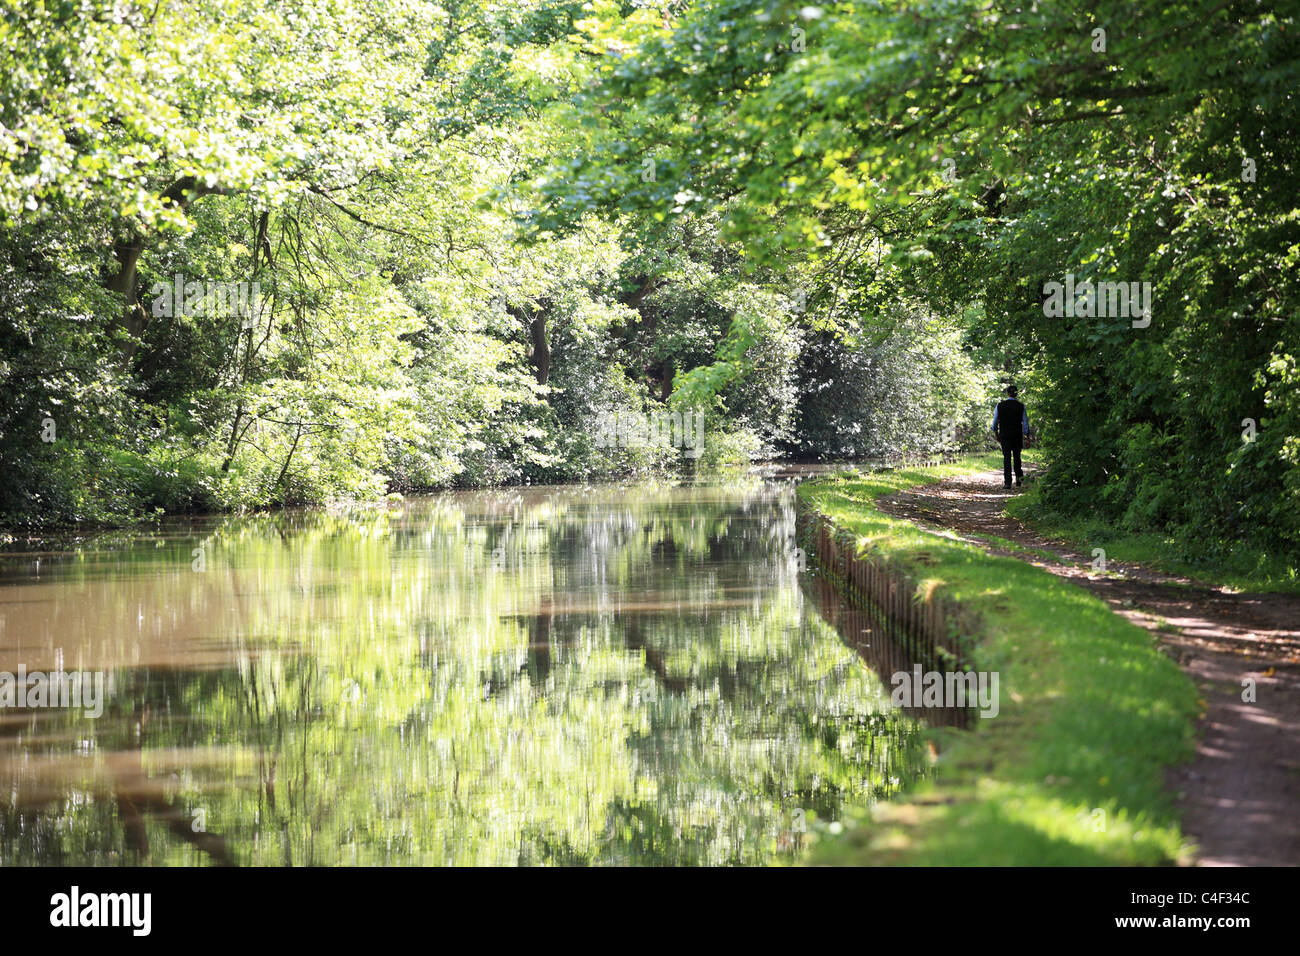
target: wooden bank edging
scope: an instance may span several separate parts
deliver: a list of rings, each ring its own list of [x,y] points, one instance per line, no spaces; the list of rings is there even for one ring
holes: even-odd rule
[[[819,567],[804,587],[826,599],[817,611],[886,682],[934,647],[934,658],[955,660],[963,670],[999,674],[998,694],[1010,700],[992,720],[949,720],[941,706],[910,714],[937,732],[930,738],[935,774],[913,789],[857,807],[845,806],[842,831],[818,830],[812,865],[1162,865],[1189,861],[1191,850],[1170,799],[1165,772],[1192,753],[1198,694],[1186,674],[1154,647],[1147,634],[1083,589],[1025,561],[991,555],[975,545],[929,533],[878,508],[881,498],[933,480],[917,469],[897,476],[843,475],[796,490],[796,541]],[[989,573],[994,564],[1005,566],[1007,574]]]
[[[956,602],[939,594],[936,587],[928,587],[923,579],[878,554],[860,551],[852,534],[836,526],[833,521],[801,498],[796,502],[796,534],[801,546],[844,599],[873,618],[898,653],[891,654],[893,670],[910,670],[914,663],[922,663],[926,670],[956,670],[971,667],[978,623],[975,617]]]

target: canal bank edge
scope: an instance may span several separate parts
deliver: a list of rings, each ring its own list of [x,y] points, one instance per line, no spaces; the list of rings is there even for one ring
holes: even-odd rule
[[[1001,704],[996,717],[972,720],[970,730],[931,727],[937,755],[933,779],[916,784],[902,799],[876,805],[847,807],[838,827],[816,821],[806,863],[838,865],[1154,865],[1191,862],[1193,850],[1179,829],[1173,798],[1165,786],[1165,769],[1192,757],[1199,702],[1192,681],[1159,650],[1151,636],[1078,587],[1014,558],[990,556],[976,547],[889,516],[875,507],[877,498],[911,487],[996,467],[995,456],[981,455],[934,467],[831,476],[802,483],[797,490],[800,541],[811,556],[817,553],[846,600],[860,602],[865,588],[848,582],[891,582],[904,598],[886,611],[899,615],[964,659],[963,667],[999,675]]]

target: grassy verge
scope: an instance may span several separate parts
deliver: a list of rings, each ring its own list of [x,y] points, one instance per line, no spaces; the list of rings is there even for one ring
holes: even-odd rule
[[[1239,591],[1300,593],[1300,569],[1295,558],[1261,551],[1238,542],[1183,541],[1166,534],[1126,531],[1094,518],[1072,518],[1055,513],[1044,507],[1032,485],[1024,493],[1008,500],[1007,513],[1046,538],[1063,542],[1086,552],[1098,546],[1106,550],[1108,560],[1143,565],[1203,583]]]
[[[904,488],[997,466],[1001,456],[975,456],[953,465],[819,480],[800,485],[799,498],[853,536],[858,550],[885,561],[969,610],[976,629],[975,669],[998,672],[1002,706],[997,717],[976,720],[974,731],[932,731],[941,740],[935,780],[916,786],[903,801],[849,811],[838,827],[817,826],[809,862],[825,864],[999,865],[1004,864],[1122,865],[1168,863],[1189,858],[1164,781],[1165,768],[1190,757],[1198,702],[1192,682],[1158,650],[1150,636],[1080,588],[1017,559],[988,556],[978,547],[926,533],[875,508],[875,499]]]

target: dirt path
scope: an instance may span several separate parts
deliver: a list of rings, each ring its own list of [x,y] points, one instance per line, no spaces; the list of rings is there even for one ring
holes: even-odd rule
[[[1177,792],[1185,830],[1199,844],[1198,865],[1300,865],[1300,596],[1235,593],[1192,583],[1172,575],[1108,560],[1105,574],[1092,571],[1092,555],[1037,535],[1004,514],[1005,500],[1019,489],[1003,490],[1001,473],[990,471],[896,494],[880,502],[886,512],[979,545],[990,553],[1014,556],[1078,583],[1105,599],[1115,611],[1150,631],[1163,647],[1193,678],[1209,708],[1200,725],[1196,759],[1171,775],[1171,787]],[[996,535],[1021,547],[1049,551],[1065,563],[993,545],[973,535]],[[1242,702],[1244,678],[1256,681],[1256,703]]]

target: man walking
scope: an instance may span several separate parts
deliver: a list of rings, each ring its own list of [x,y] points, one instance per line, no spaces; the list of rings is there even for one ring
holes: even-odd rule
[[[1017,387],[1011,384],[1006,390],[1007,398],[996,405],[992,426],[992,430],[1002,448],[1004,466],[1004,488],[1011,488],[1013,459],[1016,486],[1022,486],[1023,477],[1021,458],[1024,437],[1029,434],[1029,425],[1025,406],[1017,400]]]

